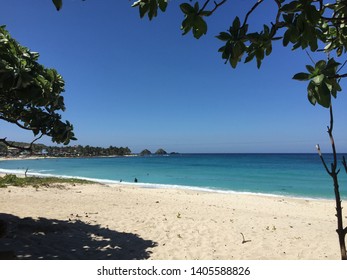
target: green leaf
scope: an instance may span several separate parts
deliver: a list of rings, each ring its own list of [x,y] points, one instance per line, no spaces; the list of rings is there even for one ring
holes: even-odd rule
[[[183,30],[183,35],[185,35],[192,29],[193,25],[193,17],[191,16],[187,16],[183,21],[182,23],[181,30]]]
[[[233,69],[235,69],[238,63],[238,59],[232,59],[231,57],[230,62],[230,63]]]
[[[229,33],[225,32],[221,32],[218,36],[215,37],[222,41],[227,41],[231,39],[231,37]]]
[[[319,104],[324,107],[327,108],[329,108],[331,104],[331,96],[329,95],[320,95],[318,101],[317,99],[318,104]]]
[[[309,42],[310,48],[310,49],[313,53],[314,52],[318,49],[317,37],[313,36],[312,35],[312,39],[311,37]]]
[[[312,74],[313,72],[314,74],[315,68],[310,65],[306,65],[306,69]]]
[[[62,4],[62,0],[52,0],[54,5],[55,5],[55,6],[58,12],[62,7],[63,3]]]
[[[262,62],[262,60],[257,57],[256,58],[257,64],[257,68],[260,69]]]
[[[180,9],[181,9],[183,13],[188,15],[189,14],[194,14],[195,12],[194,8],[188,3],[184,3],[180,5]]]
[[[270,55],[272,51],[272,46],[270,42],[270,45],[267,46],[265,54],[267,55],[265,56],[269,56]]]
[[[149,4],[148,16],[150,20],[152,20],[154,16],[155,18],[157,15],[158,5],[157,0],[153,1],[155,0],[150,0],[148,6]]]
[[[241,42],[237,42],[233,47],[232,52],[232,57],[238,61],[239,61],[239,60],[242,56],[244,52],[245,48],[245,45]]]
[[[282,6],[281,11],[284,12],[290,13],[293,12],[297,11],[298,8],[300,4],[298,1],[293,1],[288,4]]]
[[[311,5],[307,7],[306,10],[307,19],[312,23],[314,24],[318,22],[320,19],[320,14],[317,10],[315,6]]]
[[[252,59],[253,61],[254,55],[255,54],[250,54],[246,57],[245,62],[246,63],[247,63],[251,61]]]
[[[208,16],[212,15],[212,12],[210,11],[201,11],[199,14],[202,16]]]
[[[194,5],[194,9],[197,14],[199,11],[199,2],[196,2]]]
[[[294,75],[292,79],[298,80],[300,81],[304,81],[309,80],[309,74],[307,73],[300,72],[302,73],[298,73]]]
[[[283,18],[286,23],[292,23],[294,16],[294,14],[283,14]]]
[[[330,58],[328,62],[325,69],[328,70],[336,70],[333,72],[336,72],[337,68],[337,67],[341,64],[337,62],[333,59],[335,58]]]
[[[148,4],[144,4],[146,5],[140,5],[139,8],[140,18],[143,18],[147,12],[148,12],[149,8]]]
[[[193,34],[196,39],[198,39],[203,35],[207,33],[207,25],[203,18],[199,16],[195,16],[194,18],[193,27]]]
[[[317,101],[317,100],[314,95],[312,91],[311,92],[309,89],[308,94],[307,96],[309,101],[312,105],[316,105]]]
[[[291,30],[289,29],[284,33],[283,40],[283,46],[285,47],[289,44],[291,35]]]
[[[325,69],[326,65],[326,61],[325,60],[321,60],[319,61],[315,64],[315,68],[320,70],[321,71]]]
[[[321,84],[325,77],[325,75],[323,74],[321,74],[316,76],[311,80],[315,83],[313,84],[319,85]]]
[[[234,21],[233,22],[232,29],[234,30],[238,30],[240,27],[240,21],[239,17],[235,17]]]
[[[322,83],[318,85],[318,91],[320,96],[330,96],[330,92],[329,88],[326,83]]]
[[[158,0],[158,4],[161,11],[164,12],[166,11],[167,5],[168,5],[167,0]]]

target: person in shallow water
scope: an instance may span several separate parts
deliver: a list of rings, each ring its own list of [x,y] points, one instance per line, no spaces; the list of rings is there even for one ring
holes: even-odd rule
[[[137,183],[138,181],[137,177],[136,179],[135,177],[134,182]]]

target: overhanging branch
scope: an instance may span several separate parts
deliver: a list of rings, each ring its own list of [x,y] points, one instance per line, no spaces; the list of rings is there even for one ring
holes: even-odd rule
[[[8,142],[6,139],[8,138],[2,138],[1,140],[0,138],[0,142],[3,143],[8,147],[14,148],[24,151],[24,150],[27,151],[31,151],[31,146],[33,145],[31,145],[28,147],[24,147],[13,144],[13,142]]]
[[[6,140],[8,138],[0,138],[0,142],[4,144],[8,147],[14,148],[18,149],[22,151],[27,151],[32,152],[32,148],[35,142],[42,138],[44,134],[41,134],[41,135],[33,140],[29,145],[30,146],[25,147],[14,144],[14,142],[10,142]]]
[[[17,120],[6,118],[2,116],[0,116],[0,120],[1,119],[10,123],[16,124],[19,127],[23,129],[31,131],[35,130],[39,129],[35,127],[30,127],[30,128],[23,125],[19,123],[19,121]]]

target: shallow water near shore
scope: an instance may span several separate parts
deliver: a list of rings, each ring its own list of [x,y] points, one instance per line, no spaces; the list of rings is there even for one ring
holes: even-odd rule
[[[28,167],[28,174],[37,175],[48,175],[86,178],[107,183],[133,183],[136,178],[140,186],[149,187],[174,187],[226,192],[243,192],[260,194],[310,198],[334,198],[332,180],[325,171],[317,154],[180,154],[178,155],[135,157],[96,158],[56,158],[50,159],[11,161],[13,160],[0,161],[0,172],[7,173],[23,174]],[[339,177],[342,197],[347,198],[347,175],[342,171]],[[331,154],[324,157],[328,163],[332,160]]]

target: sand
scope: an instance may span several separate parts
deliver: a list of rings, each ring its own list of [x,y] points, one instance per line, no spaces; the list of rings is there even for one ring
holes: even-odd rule
[[[190,260],[231,260],[285,260],[320,259],[327,260],[340,258],[336,226],[334,200],[310,200],[240,194],[226,194],[175,189],[152,189],[126,185],[93,185],[67,185],[55,187],[14,187],[0,188],[0,219],[7,222],[7,234],[0,239],[0,251],[11,251],[20,259],[121,259]]]

